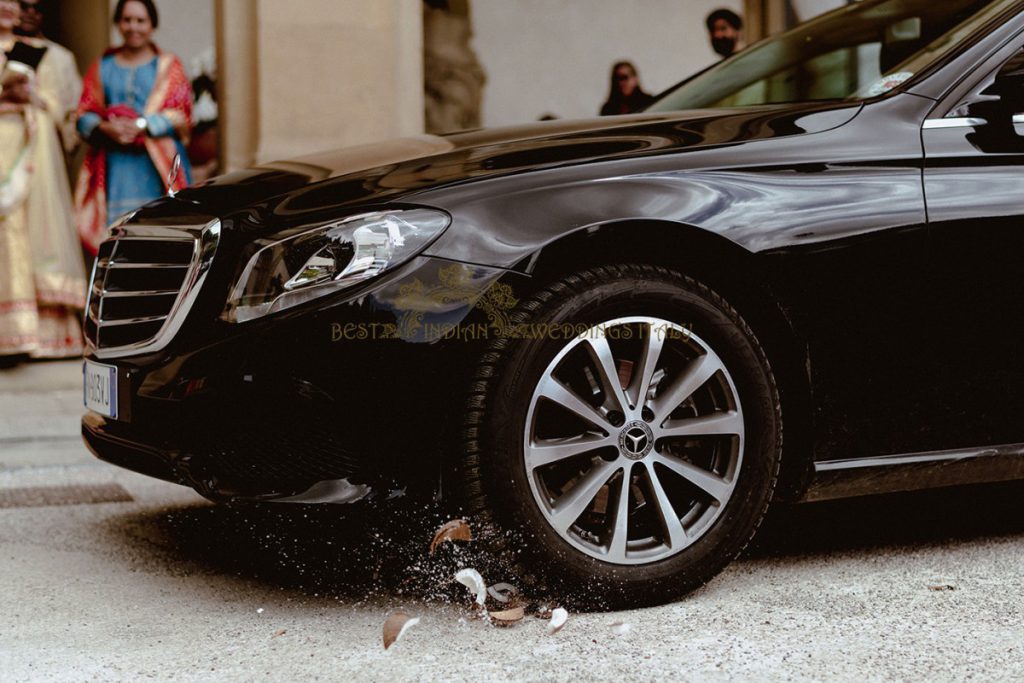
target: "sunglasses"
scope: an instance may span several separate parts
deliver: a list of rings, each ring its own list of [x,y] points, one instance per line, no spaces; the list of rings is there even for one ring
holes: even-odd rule
[[[615,76],[615,80],[618,82],[623,82],[634,78],[634,74],[622,73],[617,73]]]
[[[22,0],[18,3],[22,11],[24,12],[28,11],[41,12],[38,2],[29,2]]]

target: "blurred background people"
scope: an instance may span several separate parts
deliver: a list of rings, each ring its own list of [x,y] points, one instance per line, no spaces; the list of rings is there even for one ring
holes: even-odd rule
[[[214,48],[205,51],[191,62],[190,74],[195,103],[193,110],[194,125],[188,150],[189,160],[192,166],[193,182],[199,184],[217,174],[219,167],[218,151],[219,147],[219,133],[218,124],[219,110],[217,100],[217,75],[216,56]]]
[[[628,61],[619,61],[613,67],[611,73],[611,79],[609,96],[600,111],[600,116],[619,115],[643,111],[655,98],[651,95],[643,91],[640,85],[637,71],[634,65]]]
[[[723,58],[727,58],[745,47],[742,34],[743,24],[742,18],[734,12],[728,9],[719,9],[710,13],[706,18],[706,24],[712,49]]]
[[[171,53],[161,51],[151,39],[159,23],[158,12],[153,0],[119,0],[114,11],[114,22],[123,39],[122,45],[107,51],[88,71],[78,109],[78,132],[91,147],[77,181],[75,205],[79,231],[84,245],[94,255],[106,235],[108,223],[165,193],[174,157],[181,154],[183,169],[173,181],[175,191],[191,184],[191,172],[186,151],[191,132],[193,96],[189,79],[179,59]]]
[[[66,170],[57,130],[58,123],[64,120],[65,108],[59,76],[47,44],[32,38],[17,39],[14,30],[21,20],[21,6],[16,0],[0,0],[0,129],[0,364],[9,365],[26,358],[55,358],[82,355],[80,312],[84,305],[86,285],[84,268],[76,239]]]
[[[46,59],[55,75],[57,91],[65,114],[64,120],[58,122],[65,152],[71,156],[78,145],[78,139],[74,125],[75,113],[82,87],[82,81],[73,55],[70,50],[46,38],[43,33],[43,26],[48,14],[52,11],[52,0],[20,0],[21,15],[20,24],[15,31],[17,35],[35,39],[48,46]]]

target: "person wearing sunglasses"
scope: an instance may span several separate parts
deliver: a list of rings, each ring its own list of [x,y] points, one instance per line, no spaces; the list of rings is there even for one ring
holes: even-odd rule
[[[39,41],[47,47],[47,61],[51,64],[57,80],[57,90],[61,105],[66,114],[63,120],[58,122],[59,132],[67,157],[73,156],[79,142],[75,128],[75,111],[82,88],[82,80],[74,57],[70,50],[45,37],[43,30],[46,17],[52,7],[52,0],[20,0],[21,15],[20,24],[14,31],[17,35]]]
[[[621,115],[643,111],[655,98],[651,95],[643,91],[640,85],[637,71],[634,65],[628,61],[619,61],[613,67],[611,73],[610,95],[600,110],[600,116]]]

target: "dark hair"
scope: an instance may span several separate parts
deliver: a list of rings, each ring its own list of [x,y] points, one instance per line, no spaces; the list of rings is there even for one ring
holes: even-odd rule
[[[158,28],[159,22],[159,15],[155,3],[151,0],[136,0],[144,5],[154,29]],[[118,0],[113,17],[113,21],[115,24],[120,22],[122,18],[125,6],[130,0]]]
[[[741,17],[731,10],[722,8],[714,11],[709,14],[706,19],[706,23],[708,32],[712,31],[715,23],[719,20],[724,20],[736,30],[740,30],[743,26],[743,22]]]
[[[616,74],[619,69],[624,68],[628,68],[636,78],[638,76],[638,72],[635,66],[632,62],[625,60],[614,63],[612,67],[610,77],[610,98],[614,98],[618,91]]]
[[[41,14],[46,14],[51,11],[52,0],[38,0],[36,6],[36,10]]]
[[[642,90],[639,83],[639,74],[634,64],[629,61],[623,60],[615,63],[612,68],[610,78],[610,90],[608,98],[602,108],[602,116],[606,113],[621,113],[617,111],[624,103],[629,104],[631,110],[636,110],[650,103],[653,98]],[[637,84],[633,94],[627,98],[622,95],[615,74],[622,68],[628,68],[637,79]]]

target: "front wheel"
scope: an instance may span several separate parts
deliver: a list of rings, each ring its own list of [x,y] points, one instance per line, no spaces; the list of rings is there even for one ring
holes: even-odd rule
[[[781,409],[771,368],[753,332],[729,304],[705,286],[674,271],[639,264],[585,270],[555,282],[521,305],[513,315],[519,335],[494,341],[484,356],[470,395],[461,483],[469,511],[486,520],[492,546],[514,552],[525,574],[535,576],[565,599],[586,595],[588,602],[616,606],[664,602],[704,584],[740,552],[753,535],[769,503],[779,470],[781,449]]]

